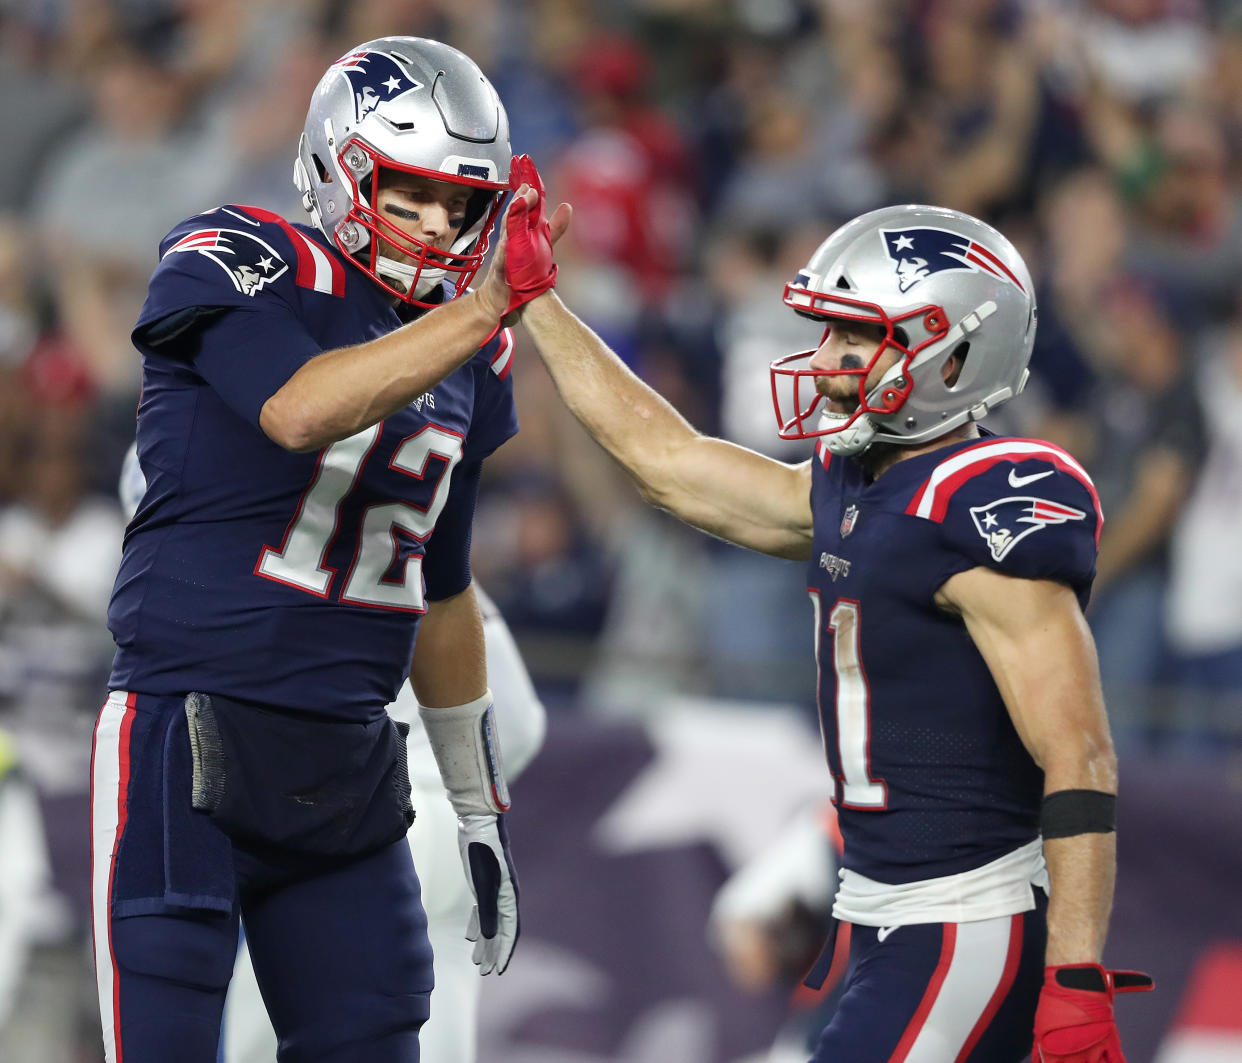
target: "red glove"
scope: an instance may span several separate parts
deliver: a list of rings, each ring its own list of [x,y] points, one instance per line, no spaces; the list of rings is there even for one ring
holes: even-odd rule
[[[1032,1063],[1125,1063],[1113,1012],[1114,993],[1152,990],[1155,984],[1149,975],[1132,971],[1110,971],[1096,964],[1047,966],[1035,1018]]]
[[[535,165],[527,155],[519,155],[512,158],[510,184],[514,192],[523,182],[535,189],[538,198],[534,207],[528,207],[524,198],[514,198],[507,215],[506,230],[508,239],[505,263],[505,279],[512,292],[506,315],[555,285],[558,268],[554,262],[550,226],[545,215],[545,190]]]

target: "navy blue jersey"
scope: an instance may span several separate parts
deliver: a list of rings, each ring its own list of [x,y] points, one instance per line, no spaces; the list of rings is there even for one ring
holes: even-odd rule
[[[518,430],[508,372],[513,340],[506,330],[425,395],[381,423],[314,453],[290,453],[271,441],[257,424],[262,405],[300,366],[320,352],[372,340],[402,324],[385,294],[314,231],[257,208],[229,206],[188,219],[167,236],[133,338],[143,358],[143,387],[137,426],[138,453],[148,488],[128,532],[108,618],[118,648],[110,683],[114,689],[166,695],[198,690],[294,709],[346,717],[373,716],[394,698],[407,671],[419,617],[425,610],[423,558],[456,479],[475,489],[478,462]]]
[[[1016,577],[1057,580],[1073,588],[1084,605],[1093,579],[1101,517],[1095,490],[1081,466],[1064,451],[1043,442],[985,436],[901,460],[870,484],[854,461],[828,458],[821,444],[811,473],[814,532],[809,588],[815,608],[821,722],[845,847],[843,865],[881,883],[904,883],[971,870],[1036,839],[1043,778],[1012,725],[996,684],[961,619],[938,608],[933,597],[951,575],[983,565]]]

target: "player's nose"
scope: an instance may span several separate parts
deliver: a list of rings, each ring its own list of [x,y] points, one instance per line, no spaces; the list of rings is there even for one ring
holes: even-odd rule
[[[449,211],[445,204],[437,202],[429,202],[424,205],[420,212],[420,221],[424,236],[432,239],[440,237],[449,231],[450,223]]]
[[[838,357],[835,348],[834,336],[831,332],[822,342],[811,358],[809,363],[809,368],[819,371],[833,370],[838,368]]]

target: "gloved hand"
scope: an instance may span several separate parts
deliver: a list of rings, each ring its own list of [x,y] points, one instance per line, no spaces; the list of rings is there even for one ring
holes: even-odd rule
[[[503,814],[469,814],[458,817],[458,840],[464,866],[476,903],[469,920],[466,937],[474,943],[473,962],[480,967],[480,974],[503,973],[508,964],[520,932],[518,904],[519,891],[516,873],[510,853],[509,840]]]
[[[1035,1018],[1032,1063],[1125,1063],[1113,1011],[1114,993],[1148,991],[1154,988],[1154,981],[1143,972],[1107,970],[1096,964],[1047,966]]]
[[[535,206],[530,206],[523,197],[515,197],[506,216],[507,249],[505,259],[505,279],[511,291],[509,304],[505,312],[506,316],[527,302],[556,285],[557,267],[554,261],[551,229],[545,212],[546,200],[543,182],[532,160],[526,155],[517,155],[511,160],[510,185],[516,191],[524,182],[537,192]]]

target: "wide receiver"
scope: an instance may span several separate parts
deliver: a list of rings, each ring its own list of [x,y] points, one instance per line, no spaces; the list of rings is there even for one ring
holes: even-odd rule
[[[95,736],[92,767],[93,930],[105,1053],[110,1063],[214,1063],[241,917],[283,1063],[415,1063],[432,984],[431,949],[406,833],[413,820],[404,731],[385,711],[409,673],[444,786],[457,816],[461,858],[474,898],[469,930],[481,973],[506,969],[518,934],[517,892],[503,816],[508,801],[487,682],[482,624],[469,573],[469,541],[482,460],[517,430],[508,371],[513,337],[500,329],[503,317],[556,280],[550,256],[530,228],[528,163],[511,157],[506,114],[491,86],[467,56],[435,41],[401,37],[366,42],[331,65],[313,94],[294,170],[312,225],[296,225],[261,209],[233,204],[186,219],[166,237],[133,338],[144,362],[136,446],[146,491],[129,526],[108,619],[118,650]],[[492,269],[469,290],[508,191],[515,190]]]
[[[1152,986],[1147,976],[1100,967],[1114,887],[1116,765],[1089,632],[1082,613],[1093,578],[1101,515],[1092,481],[1073,456],[1043,441],[993,437],[975,423],[1022,389],[1036,329],[1032,282],[1018,251],[994,228],[956,211],[907,204],[867,213],[832,233],[784,291],[786,305],[824,327],[820,346],[772,364],[772,390],[782,437],[817,439],[814,458],[791,466],[698,433],[638,378],[550,292],[527,303],[521,315],[570,410],[633,477],[647,500],[708,533],[753,550],[808,562],[822,726],[845,848],[834,916],[853,925],[846,991],[813,1056],[815,1061],[954,1063],[1034,1060],[1091,1063],[1122,1061],[1112,1004],[1114,992]],[[563,232],[569,213],[563,206],[551,217],[551,233]]]

